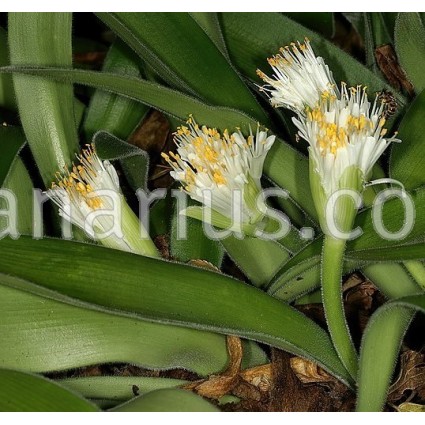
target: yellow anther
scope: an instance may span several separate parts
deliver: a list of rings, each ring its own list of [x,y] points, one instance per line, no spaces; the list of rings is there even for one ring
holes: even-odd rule
[[[226,184],[226,180],[221,173],[217,171],[213,174],[213,178],[215,182],[215,183],[220,184]]]

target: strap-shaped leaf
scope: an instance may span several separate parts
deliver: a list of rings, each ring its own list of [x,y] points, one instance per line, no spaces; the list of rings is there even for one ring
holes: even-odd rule
[[[113,134],[118,138],[126,140],[137,125],[147,113],[149,109],[147,106],[120,96],[100,90],[96,90],[90,100],[83,126],[86,141],[90,142],[94,134],[101,130],[107,131]],[[140,77],[139,60],[135,53],[119,40],[117,40],[111,46],[103,64],[102,71],[136,77]]]
[[[0,275],[0,326],[1,332],[0,357],[2,366],[36,372],[47,372],[103,363],[125,362],[155,369],[165,369],[182,367],[202,375],[216,373],[225,368],[228,359],[225,338],[217,334],[139,320],[129,317],[121,317],[109,311],[71,299],[60,294],[10,276]],[[249,363],[257,364],[265,360],[261,351],[255,347],[248,347],[247,354],[252,350]]]
[[[351,382],[347,372],[342,366],[327,334],[319,326],[291,307],[255,288],[226,276],[205,270],[134,255],[87,244],[50,239],[36,240],[21,236],[18,240],[1,239],[0,271],[20,277],[64,294],[108,309],[122,315],[160,322],[236,335],[268,344],[314,360],[342,380]]]
[[[116,412],[219,412],[219,409],[201,397],[189,391],[180,389],[163,389],[150,392],[145,395],[136,398],[113,409]]]
[[[376,311],[370,320],[364,333],[360,354],[360,363],[358,377],[358,390],[357,411],[379,411],[383,408],[403,337],[415,312],[425,313],[425,295],[413,295],[386,303]]]
[[[112,403],[117,403],[126,401],[134,397],[135,393],[132,388],[136,385],[137,389],[136,394],[143,394],[160,389],[169,388],[174,388],[185,384],[187,381],[176,379],[156,377],[118,376],[95,376],[93,377],[67,378],[56,381],[61,385],[74,391],[80,394],[84,397],[93,400],[107,400]]]
[[[8,369],[0,369],[0,411],[5,412],[93,412],[98,410],[93,404],[71,391],[64,388],[58,384],[43,377],[19,371]]]
[[[166,81],[180,89],[216,105],[224,105],[244,111],[261,121],[267,123],[268,118],[238,74],[233,69],[226,58],[204,31],[188,13],[97,13],[97,15]]]
[[[74,112],[74,102],[72,85],[53,81],[42,78],[30,78],[24,75],[14,75],[13,77],[20,117],[25,134],[45,184],[48,188],[54,179],[54,174],[72,161],[74,153],[78,150],[78,142]],[[31,65],[72,67],[72,56],[71,35],[72,15],[68,13],[10,13],[8,29],[11,65]]]

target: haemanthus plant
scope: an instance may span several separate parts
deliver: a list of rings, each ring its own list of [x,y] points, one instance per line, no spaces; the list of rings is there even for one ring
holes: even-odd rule
[[[0,173],[3,187],[15,192],[20,208],[16,224],[23,235],[40,234],[32,222],[34,176],[40,175],[47,190],[60,171],[59,187],[50,193],[65,218],[71,205],[84,217],[108,204],[108,200],[91,194],[97,189],[114,189],[122,201],[127,224],[122,239],[105,241],[103,247],[91,242],[106,220],[100,216],[92,234],[74,234],[78,241],[60,240],[55,220],[44,219],[49,238],[22,236],[16,240],[1,239],[0,292],[2,339],[0,354],[3,367],[26,372],[0,371],[4,380],[24,389],[28,383],[51,404],[23,392],[1,395],[2,410],[13,398],[17,410],[41,408],[55,410],[95,410],[98,399],[109,399],[109,406],[130,398],[128,381],[115,377],[53,382],[34,375],[94,364],[121,362],[142,365],[148,369],[184,368],[206,376],[225,370],[229,361],[224,335],[236,335],[245,339],[244,369],[269,361],[258,341],[313,361],[358,392],[357,410],[382,410],[403,336],[415,312],[425,310],[422,237],[425,233],[422,157],[424,85],[419,54],[412,60],[410,28],[424,28],[418,14],[398,14],[396,22],[384,13],[363,15],[386,28],[365,38],[368,54],[382,43],[394,44],[408,78],[402,82],[408,93],[390,87],[373,63],[362,64],[327,40],[335,15],[323,14],[320,19],[297,23],[298,17],[275,13],[258,14],[210,13],[179,14],[97,13],[97,18],[118,36],[108,49],[101,71],[85,69],[73,62],[72,14],[9,13],[7,31],[0,30],[1,53],[8,47],[11,54],[2,56],[0,105],[19,112],[19,122],[5,117],[0,132],[4,150]],[[203,186],[211,188],[210,224],[228,228],[228,189],[240,189],[243,209],[235,234],[222,241],[209,240],[202,231],[198,204],[186,205],[184,211],[194,219],[187,228],[187,240],[177,239],[177,219],[167,197],[150,207],[151,234],[141,242],[134,234],[147,227],[136,219],[135,189],[147,189],[148,154],[126,141],[152,107],[168,116],[177,141],[177,152],[167,153],[160,169],[170,163],[175,177],[196,202],[202,201],[197,190]],[[341,283],[342,273],[361,269],[389,300],[373,314],[363,334],[359,363],[343,316]],[[288,233],[277,241],[258,238],[255,230],[268,229],[268,201],[253,203],[253,198],[264,188],[285,189],[290,198],[273,204],[292,221]],[[377,178],[383,190],[396,179],[405,189],[417,215],[412,227],[397,194],[383,201],[366,183]],[[181,390],[161,390],[122,406],[122,410],[154,410],[172,400],[183,400]],[[247,277],[248,285],[225,275],[183,264],[188,260],[207,260],[220,269],[225,252]],[[281,44],[308,37],[312,43],[289,46],[269,60],[275,76],[258,73],[265,81],[264,92],[278,112],[259,99],[257,67],[264,69],[263,60]],[[329,333],[290,305],[310,298],[324,303]],[[137,384],[142,393],[186,384],[167,378],[138,379]],[[150,239],[159,234],[167,234],[174,263],[160,259]],[[387,105],[371,101],[359,83],[367,86],[370,96],[391,91],[398,115],[389,116]],[[335,201],[331,218],[326,208],[336,189],[357,190],[365,205],[347,196]],[[364,234],[347,242],[331,232],[333,223],[342,234],[360,226]],[[391,144],[384,128],[398,128],[401,143]],[[195,397],[185,401],[194,409],[213,409]],[[385,238],[375,230],[376,214],[380,215],[387,231]],[[84,96],[76,99],[73,84],[93,87],[95,91],[80,91]],[[95,145],[74,164],[76,155],[88,142]],[[391,157],[377,163],[385,149],[391,149]],[[407,228],[396,241],[389,236]],[[340,89],[334,81],[348,81]],[[296,131],[301,141],[292,144]],[[315,292],[321,283],[323,294]],[[188,125],[181,124],[194,114]]]

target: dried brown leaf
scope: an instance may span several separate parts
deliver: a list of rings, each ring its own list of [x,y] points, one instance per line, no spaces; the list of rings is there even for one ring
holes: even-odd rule
[[[396,380],[390,389],[388,399],[391,403],[401,399],[406,391],[410,390],[411,391],[417,392],[425,388],[425,356],[421,353],[411,350],[407,350],[400,356],[400,372]]]
[[[188,264],[201,268],[218,272],[221,272],[219,271],[221,270],[211,263],[205,260],[199,259],[193,259],[188,261]]]
[[[414,96],[414,88],[410,81],[409,82],[405,74],[405,73],[401,67],[393,47],[391,44],[387,44],[380,46],[375,49],[375,57],[377,64],[381,71],[388,81],[390,85],[399,91],[403,88],[410,96]]]
[[[292,357],[290,360],[290,365],[295,374],[302,383],[326,383],[333,382],[336,380],[316,364],[308,360],[298,357]]]

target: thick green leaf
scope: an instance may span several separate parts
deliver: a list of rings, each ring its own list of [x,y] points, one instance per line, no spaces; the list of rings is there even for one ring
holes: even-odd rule
[[[416,92],[419,93],[425,88],[425,77],[423,71],[425,64],[425,29],[419,13],[407,13],[403,12],[398,14],[395,29],[395,44],[397,55],[401,65],[405,71],[409,80],[413,83]]]
[[[93,404],[56,383],[39,376],[19,371],[7,369],[0,369],[0,412],[93,412],[98,410]]]
[[[214,406],[201,397],[189,391],[178,389],[163,389],[150,392],[145,395],[136,398],[113,409],[116,412],[219,412],[219,409]]]
[[[201,329],[236,335],[268,344],[314,360],[342,380],[350,381],[335,352],[328,336],[319,326],[291,307],[250,286],[226,276],[205,270],[130,254],[87,244],[49,239],[38,240],[22,237],[17,240],[4,239],[0,241],[1,254],[0,261],[0,271],[20,277],[72,297],[110,309],[117,314]]]
[[[266,71],[270,68],[265,59],[276,53],[281,46],[286,45],[293,41],[302,41],[305,37],[309,38],[316,53],[323,57],[333,72],[336,82],[344,81],[352,85],[362,84],[368,86],[370,93],[381,91],[384,87],[391,91],[391,87],[378,77],[370,70],[330,42],[283,15],[278,13],[222,13],[221,18],[223,31],[231,59],[244,75],[259,83],[260,82],[255,73],[258,67]],[[405,100],[397,94],[400,103],[404,104]]]
[[[215,105],[222,105],[239,109],[266,123],[268,119],[255,99],[236,72],[232,68],[226,59],[204,31],[188,13],[98,13],[97,15],[132,48],[166,81],[190,94],[195,95]]]
[[[400,124],[398,137],[403,142],[398,144],[394,144],[391,151],[390,170],[391,177],[402,182],[407,190],[415,189],[425,184],[425,177],[422,160],[425,154],[425,122],[424,118],[425,102],[425,90],[423,90],[413,102],[404,116]]]
[[[91,141],[94,134],[99,130],[103,130],[113,134],[120,139],[126,140],[141,120],[149,110],[147,106],[116,94],[110,93],[97,89],[91,98],[84,124],[84,133],[87,141]],[[103,72],[110,72],[135,77],[142,77],[138,65],[139,59],[126,45],[120,41],[115,41],[110,48],[104,62],[102,69]]]
[[[137,387],[137,394],[143,394],[160,389],[177,387],[187,383],[187,381],[175,379],[156,377],[120,376],[100,376],[98,377],[68,378],[57,381],[62,386],[78,393],[84,397],[94,400],[108,400],[116,402],[121,402],[126,401],[134,397],[133,385]]]
[[[228,357],[224,338],[216,334],[167,325],[147,322],[128,317],[121,317],[111,312],[99,311],[99,308],[79,302],[9,276],[0,275],[0,326],[1,330],[0,359],[0,367],[23,369],[35,372],[55,371],[102,363],[125,362],[156,369],[167,369],[175,367],[183,367],[203,375],[219,371],[225,368]],[[254,346],[251,358],[262,360]]]
[[[379,411],[383,408],[403,337],[416,310],[425,313],[425,295],[413,295],[386,303],[375,312],[369,322],[364,333],[360,354],[360,363],[358,379],[358,388],[357,411]]]
[[[43,78],[30,78],[24,75],[14,75],[13,77],[21,121],[29,144],[45,184],[49,187],[54,178],[54,173],[70,163],[74,154],[78,149],[78,144],[74,114],[74,102],[72,85],[47,80]],[[71,29],[72,17],[70,13],[9,13],[9,34],[10,56],[12,65],[30,65],[72,67]]]

